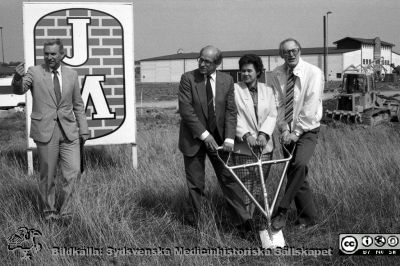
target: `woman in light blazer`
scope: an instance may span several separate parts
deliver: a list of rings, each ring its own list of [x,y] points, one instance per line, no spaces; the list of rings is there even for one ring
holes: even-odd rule
[[[239,65],[242,81],[235,84],[235,100],[238,112],[237,117],[237,125],[233,159],[235,165],[250,163],[256,161],[250,149],[261,155],[263,160],[270,160],[272,157],[272,152],[274,147],[272,135],[275,127],[277,116],[277,108],[273,89],[258,81],[263,71],[263,65],[260,57],[253,54],[246,54],[240,58]],[[256,167],[238,169],[235,172],[256,199],[260,200],[262,195],[260,176]],[[253,219],[246,222],[247,226],[242,230],[247,231],[257,228],[260,231],[264,229],[261,225],[262,222],[261,215],[254,215],[255,206],[247,195],[244,193],[244,200],[247,209]],[[268,164],[263,166],[264,177],[267,178],[270,168]]]

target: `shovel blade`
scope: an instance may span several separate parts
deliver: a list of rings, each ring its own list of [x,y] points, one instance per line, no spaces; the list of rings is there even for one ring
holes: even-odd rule
[[[282,230],[276,231],[271,231],[271,234],[269,234],[267,230],[263,230],[259,232],[260,238],[262,243],[262,247],[265,249],[269,249],[278,248],[278,247],[282,248],[285,246],[285,242]]]

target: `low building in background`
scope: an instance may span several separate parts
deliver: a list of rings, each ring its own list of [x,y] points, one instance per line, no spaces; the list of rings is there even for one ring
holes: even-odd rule
[[[347,37],[334,42],[336,47],[328,47],[328,64],[327,68],[329,81],[341,80],[343,71],[352,65],[357,66],[367,66],[378,62],[383,71],[387,73],[393,73],[390,64],[400,65],[400,54],[392,50],[394,44],[382,41],[378,38],[368,39]],[[180,78],[183,73],[197,68],[197,61],[198,53],[179,53],[175,54],[145,59],[140,60],[140,82],[179,82]],[[283,63],[282,59],[279,55],[279,49],[270,49],[266,50],[223,51],[223,61],[219,68],[221,71],[230,73],[236,82],[241,79],[238,67],[238,61],[241,56],[247,53],[254,53],[262,58],[266,73],[272,70]],[[310,48],[302,47],[302,58],[306,61],[317,66],[323,70],[324,66],[324,47],[318,47]]]

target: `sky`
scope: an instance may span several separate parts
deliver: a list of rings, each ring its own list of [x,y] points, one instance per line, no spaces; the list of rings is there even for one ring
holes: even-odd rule
[[[223,51],[244,50],[277,49],[280,41],[290,36],[300,41],[302,47],[323,47],[323,17],[328,11],[332,12],[328,17],[328,46],[334,46],[333,42],[346,37],[371,38],[379,37],[383,41],[395,44],[394,51],[400,52],[400,0],[394,0],[217,0],[129,0],[124,2],[133,2],[134,8],[134,46],[135,60],[174,54],[180,49],[184,52],[197,52],[206,45],[211,44],[216,46]],[[3,38],[5,62],[24,60],[23,43],[23,37],[22,0],[0,0],[0,27],[3,27]],[[116,1],[93,1],[87,0],[83,2],[118,2]],[[41,2],[67,2],[54,0]]]

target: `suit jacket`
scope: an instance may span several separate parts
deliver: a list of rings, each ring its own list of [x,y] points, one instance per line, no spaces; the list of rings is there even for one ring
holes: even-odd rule
[[[263,83],[259,82],[257,86],[258,96],[257,115],[258,113],[258,123],[256,117],[252,98],[250,92],[245,83],[241,82],[235,84],[235,100],[238,112],[237,119],[236,138],[235,143],[234,152],[241,154],[252,155],[250,148],[244,140],[243,142],[243,137],[246,133],[250,132],[253,137],[257,138],[260,131],[268,134],[270,138],[265,149],[264,149],[262,154],[272,152],[273,148],[274,148],[272,134],[276,125],[277,113],[277,109],[275,97],[273,89]]]
[[[179,87],[178,100],[179,98],[179,110],[181,117],[179,141],[179,148],[184,155],[189,156],[194,156],[200,148],[203,142],[200,138],[201,134],[206,131],[206,123],[208,115],[207,108],[206,81],[205,76],[197,69],[189,72],[182,75]],[[234,97],[234,89],[232,77],[226,74],[217,71],[216,75],[215,100],[215,111],[217,128],[222,140],[229,138],[234,139],[236,130],[237,118],[237,112]]]
[[[60,102],[57,104],[51,72],[45,65],[37,65],[39,66],[30,67],[22,79],[17,80],[15,75],[12,84],[15,94],[23,94],[30,90],[32,94],[32,102],[31,125],[30,137],[34,140],[40,142],[48,142],[52,135],[56,123],[58,119],[65,134],[68,140],[72,141],[76,139],[81,135],[85,134],[89,134],[84,105],[80,91],[77,72],[64,66],[61,66],[62,80],[62,93]]]

